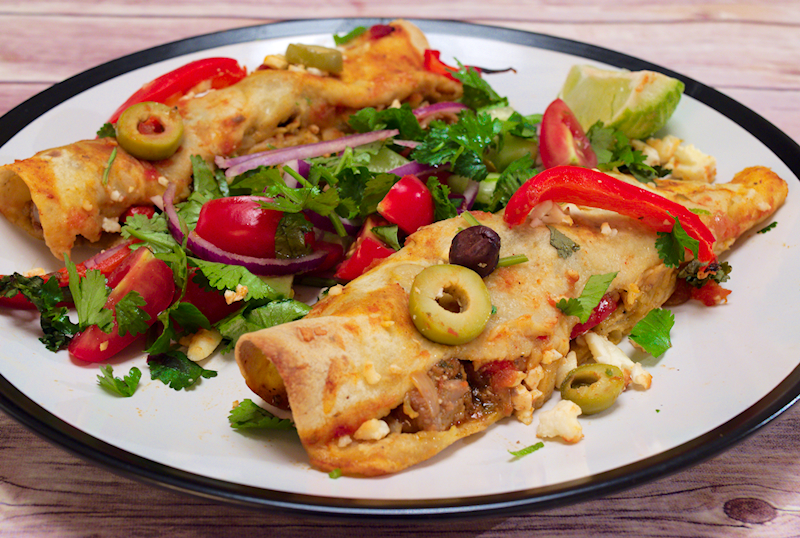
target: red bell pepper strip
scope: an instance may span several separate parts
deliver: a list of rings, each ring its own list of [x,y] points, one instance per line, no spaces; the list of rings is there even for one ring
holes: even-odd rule
[[[128,244],[117,248],[107,256],[103,252],[91,259],[98,259],[99,261],[88,268],[100,271],[104,276],[109,277],[114,271],[128,256],[131,252]],[[22,309],[34,309],[36,308],[22,293],[18,293],[11,297],[0,297],[0,306],[9,308]],[[46,282],[51,278],[57,278],[60,287],[65,287],[69,285],[69,275],[65,267],[55,271],[41,276]],[[85,277],[87,270],[86,262],[76,264],[76,270],[80,277]]]
[[[452,80],[458,80],[451,74],[458,70],[440,60],[440,51],[428,49],[424,50],[424,68],[428,71],[438,74],[443,75]]]
[[[619,301],[613,299],[610,294],[605,294],[594,309],[585,323],[575,325],[572,330],[570,337],[571,340],[587,332],[609,317],[616,309]]]
[[[528,180],[510,199],[504,214],[504,221],[512,227],[521,224],[533,208],[540,203],[549,200],[555,202],[570,202],[579,205],[614,211],[638,220],[657,232],[671,232],[676,217],[687,234],[699,241],[698,260],[704,263],[714,261],[713,245],[715,241],[714,235],[698,216],[683,206],[657,194],[591,169],[572,166],[560,166],[545,170]]]
[[[121,113],[133,104],[148,101],[154,101],[172,106],[183,96],[202,83],[207,83],[209,87],[203,87],[202,90],[219,89],[232,85],[246,76],[246,70],[239,65],[235,59],[218,57],[198,60],[187,64],[161,76],[144,85],[126,100],[114,113],[108,121],[115,124]]]

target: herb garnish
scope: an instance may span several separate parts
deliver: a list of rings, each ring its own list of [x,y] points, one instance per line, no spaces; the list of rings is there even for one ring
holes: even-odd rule
[[[133,395],[137,387],[141,377],[141,371],[136,367],[132,367],[129,371],[128,375],[125,375],[122,379],[113,376],[113,369],[111,365],[104,365],[99,367],[102,375],[97,375],[98,383],[103,388],[112,393],[122,397],[129,397]]]
[[[632,328],[629,338],[653,356],[658,357],[671,347],[670,332],[674,324],[674,314],[669,310],[657,308],[652,310]]]
[[[586,323],[592,312],[597,306],[613,280],[616,276],[617,272],[600,275],[593,275],[589,277],[579,298],[562,299],[555,305],[565,314],[569,316],[577,316],[581,323]]]

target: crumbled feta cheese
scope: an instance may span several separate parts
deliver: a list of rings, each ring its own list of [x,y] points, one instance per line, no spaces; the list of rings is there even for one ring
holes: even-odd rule
[[[554,349],[549,349],[543,353],[542,357],[541,364],[546,365],[552,364],[554,362],[562,358],[563,356],[561,353]]]
[[[525,387],[526,385],[530,390],[537,389],[540,383],[544,377],[544,371],[543,366],[539,365],[534,368],[530,369],[524,380]]]
[[[237,301],[243,300],[247,296],[248,292],[248,287],[238,284],[235,291],[229,290],[224,291],[224,297],[227,304],[231,304]]]
[[[618,231],[617,229],[611,227],[607,222],[603,222],[601,225],[601,234],[602,234],[608,237],[613,237],[617,235]]]
[[[625,375],[626,386],[631,383],[644,389],[650,388],[652,379],[652,375],[645,371],[641,365],[632,361],[621,349],[606,338],[593,332],[588,332],[584,336],[586,342],[594,358],[597,363],[613,365],[621,369]]]
[[[680,145],[675,152],[672,169],[672,176],[676,178],[691,181],[710,183],[714,181],[716,174],[716,162],[715,158],[700,151],[694,145]]]
[[[101,227],[105,232],[114,233],[118,233],[121,229],[121,225],[117,219],[110,219],[104,216]]]
[[[661,161],[660,158],[659,153],[655,148],[640,140],[635,139],[630,141],[634,149],[640,151],[645,157],[644,164],[651,166],[655,166],[659,165]]]
[[[37,268],[33,268],[29,270],[22,273],[23,275],[24,276],[28,278],[36,276],[41,276],[47,273],[44,269],[45,268],[38,267]]]
[[[554,408],[544,411],[539,414],[539,422],[536,434],[538,438],[553,438],[560,437],[565,441],[569,443],[578,443],[583,437],[582,427],[577,418],[581,413],[581,408],[573,402],[568,400],[561,400]]]
[[[261,65],[274,69],[279,70],[284,70],[288,68],[289,64],[284,55],[266,55]]]
[[[528,426],[532,423],[533,415],[533,408],[534,392],[527,390],[523,385],[518,385],[512,389],[511,402],[516,418]],[[537,390],[535,390],[536,396],[542,394]]]
[[[83,200],[82,204],[82,208],[86,211],[88,212],[92,211],[94,207],[92,203],[87,200]]]
[[[353,435],[354,439],[362,441],[368,441],[366,440],[376,441],[384,438],[390,433],[390,429],[387,423],[382,420],[373,418],[363,423],[356,431]]]
[[[567,376],[573,369],[577,368],[577,355],[574,351],[570,351],[558,367],[556,374],[556,379],[555,384],[556,388],[560,387]]]
[[[368,384],[373,385],[379,382],[381,378],[381,376],[375,369],[374,363],[370,362],[366,362],[364,366],[364,377]]]
[[[206,358],[213,353],[222,340],[222,335],[217,329],[206,329],[202,328],[192,336],[189,342],[187,353],[187,357],[195,363]]]
[[[646,145],[654,149],[658,155],[659,164],[663,165],[670,161],[673,157],[677,148],[681,144],[682,140],[674,135],[668,135],[661,139],[651,138],[646,141]]]
[[[167,178],[163,176],[159,176],[157,179],[157,182],[161,185],[165,187],[169,186],[169,182]]]
[[[124,197],[119,191],[115,189],[110,194],[110,199],[115,202],[123,201]]]
[[[352,438],[348,435],[343,435],[338,439],[337,444],[339,448],[344,448],[348,446],[352,443]]]

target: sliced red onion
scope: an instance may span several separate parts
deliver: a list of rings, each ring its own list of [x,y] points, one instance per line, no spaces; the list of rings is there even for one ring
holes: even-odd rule
[[[184,236],[180,225],[180,221],[174,206],[174,198],[176,191],[176,186],[174,183],[170,183],[163,194],[164,210],[167,216],[167,222],[168,228],[171,234],[179,244],[183,242]]]
[[[400,176],[410,175],[423,176],[435,172],[440,169],[430,165],[421,163],[414,161],[412,161],[387,172],[388,173]]]
[[[102,251],[86,260],[83,262],[87,270],[95,267],[121,250],[129,248],[133,242],[132,240],[128,240]]]
[[[308,272],[319,266],[326,259],[327,251],[319,250],[308,255],[296,258],[283,259],[273,258],[260,258],[240,255],[223,250],[199,236],[196,232],[192,231],[188,234],[187,246],[192,253],[204,260],[213,262],[243,266],[254,274],[265,276],[278,276]]]
[[[470,180],[469,184],[463,193],[464,199],[464,210],[468,210],[472,208],[477,197],[479,189],[479,182]]]
[[[403,147],[411,148],[415,148],[421,144],[421,142],[419,142],[411,140],[395,140],[394,139],[393,144]]]
[[[457,114],[463,110],[467,109],[469,108],[461,103],[453,102],[443,102],[421,107],[413,110],[413,113],[418,120],[420,120],[436,114],[443,114],[448,113]]]
[[[323,216],[311,210],[304,210],[303,213],[308,221],[318,228],[327,232],[333,233],[337,233],[335,228],[329,217]],[[361,223],[359,221],[342,218],[339,218],[347,234],[353,236],[357,234],[361,227]]]
[[[218,167],[226,169],[225,177],[234,177],[242,173],[260,166],[271,166],[297,159],[305,159],[342,152],[348,147],[355,147],[390,138],[400,133],[397,129],[393,130],[383,130],[347,136],[333,140],[320,142],[312,144],[284,148],[257,153],[229,159],[218,157],[214,160]]]

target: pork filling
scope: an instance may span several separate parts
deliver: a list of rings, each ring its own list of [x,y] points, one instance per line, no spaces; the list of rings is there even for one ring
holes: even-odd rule
[[[472,362],[453,358],[439,361],[427,374],[421,373],[411,376],[415,387],[407,393],[402,404],[396,408],[384,419],[392,432],[412,433],[423,431],[443,431],[471,420],[477,420],[488,415],[500,412],[504,416],[511,415],[513,408],[511,401],[512,389],[492,380],[497,371],[485,368],[479,370],[475,369]]]

